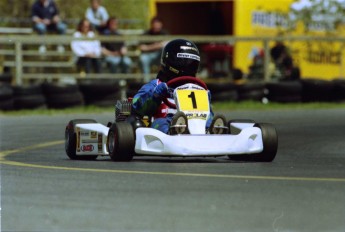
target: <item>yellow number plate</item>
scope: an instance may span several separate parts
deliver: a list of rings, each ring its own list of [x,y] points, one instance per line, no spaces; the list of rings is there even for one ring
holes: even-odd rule
[[[179,107],[181,111],[209,111],[209,104],[208,95],[207,91],[203,90],[191,90],[187,89],[189,90],[177,90],[176,95],[177,93],[177,99]]]

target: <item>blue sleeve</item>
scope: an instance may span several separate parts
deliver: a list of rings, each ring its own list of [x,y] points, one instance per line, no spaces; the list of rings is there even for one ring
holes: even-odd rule
[[[211,124],[214,117],[214,115],[211,104],[211,93],[212,92],[208,91],[208,95],[210,107],[210,114],[208,119],[206,123],[206,128],[209,128]]]
[[[155,114],[162,101],[162,99],[157,98],[153,96],[153,93],[155,88],[158,84],[158,80],[156,79],[151,81],[143,86],[141,88],[138,92],[133,98],[132,103],[132,110],[136,113],[142,116],[151,116]]]

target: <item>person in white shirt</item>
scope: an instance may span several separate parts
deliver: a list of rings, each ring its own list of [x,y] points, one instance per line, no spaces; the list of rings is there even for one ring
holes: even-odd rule
[[[73,52],[77,57],[77,62],[78,71],[80,72],[91,73],[91,68],[92,66],[95,73],[101,73],[101,59],[100,61],[102,51],[101,44],[99,40],[80,40],[80,38],[94,38],[95,34],[93,31],[89,21],[86,19],[82,19],[78,25],[77,31],[73,34],[74,38],[79,38],[71,42],[71,48]]]
[[[108,13],[106,9],[106,8],[101,5],[101,0],[91,0],[90,3],[91,6],[87,8],[85,15],[86,19],[88,19],[93,27],[94,27],[94,29],[101,33],[105,29],[107,21],[108,21],[109,17]]]

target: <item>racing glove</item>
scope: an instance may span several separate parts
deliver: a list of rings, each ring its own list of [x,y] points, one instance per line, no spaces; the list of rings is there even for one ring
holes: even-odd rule
[[[156,98],[162,99],[165,98],[172,98],[172,91],[170,90],[165,82],[162,82],[156,86],[154,90],[153,95]]]

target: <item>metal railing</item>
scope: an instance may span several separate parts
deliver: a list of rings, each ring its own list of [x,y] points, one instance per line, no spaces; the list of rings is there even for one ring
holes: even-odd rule
[[[48,36],[28,35],[0,35],[0,55],[14,56],[13,61],[3,61],[4,65],[15,67],[15,85],[21,85],[25,79],[40,79],[51,78],[55,79],[67,76],[72,76],[77,79],[86,78],[115,78],[122,80],[144,78],[144,75],[140,73],[122,74],[112,74],[108,73],[79,75],[81,73],[28,73],[24,72],[24,67],[71,67],[76,65],[73,61],[62,62],[40,61],[41,62],[27,61],[23,59],[23,55],[38,55],[38,51],[26,51],[23,46],[46,44],[47,45],[62,45],[69,46],[72,41],[76,39],[71,36],[47,35]],[[273,36],[262,37],[246,36],[248,37],[232,36],[210,36],[192,35],[156,36],[132,35],[124,35],[122,36],[100,36],[96,38],[102,42],[124,42],[133,45],[143,42],[166,41],[177,38],[185,38],[198,43],[223,43],[234,45],[238,42],[261,42],[264,50],[264,54],[270,54],[270,43],[276,41],[296,42],[297,41],[316,41],[339,42],[345,46],[345,37],[326,37],[304,36],[291,36],[271,37]],[[270,56],[266,55],[264,58],[264,81],[270,80],[269,68]],[[44,55],[58,56],[62,54],[52,51]],[[345,61],[341,60],[341,70],[345,70]],[[11,49],[1,49],[4,45],[14,47]],[[71,57],[74,55],[70,52],[63,54]],[[138,56],[138,53],[132,52],[131,56]]]

